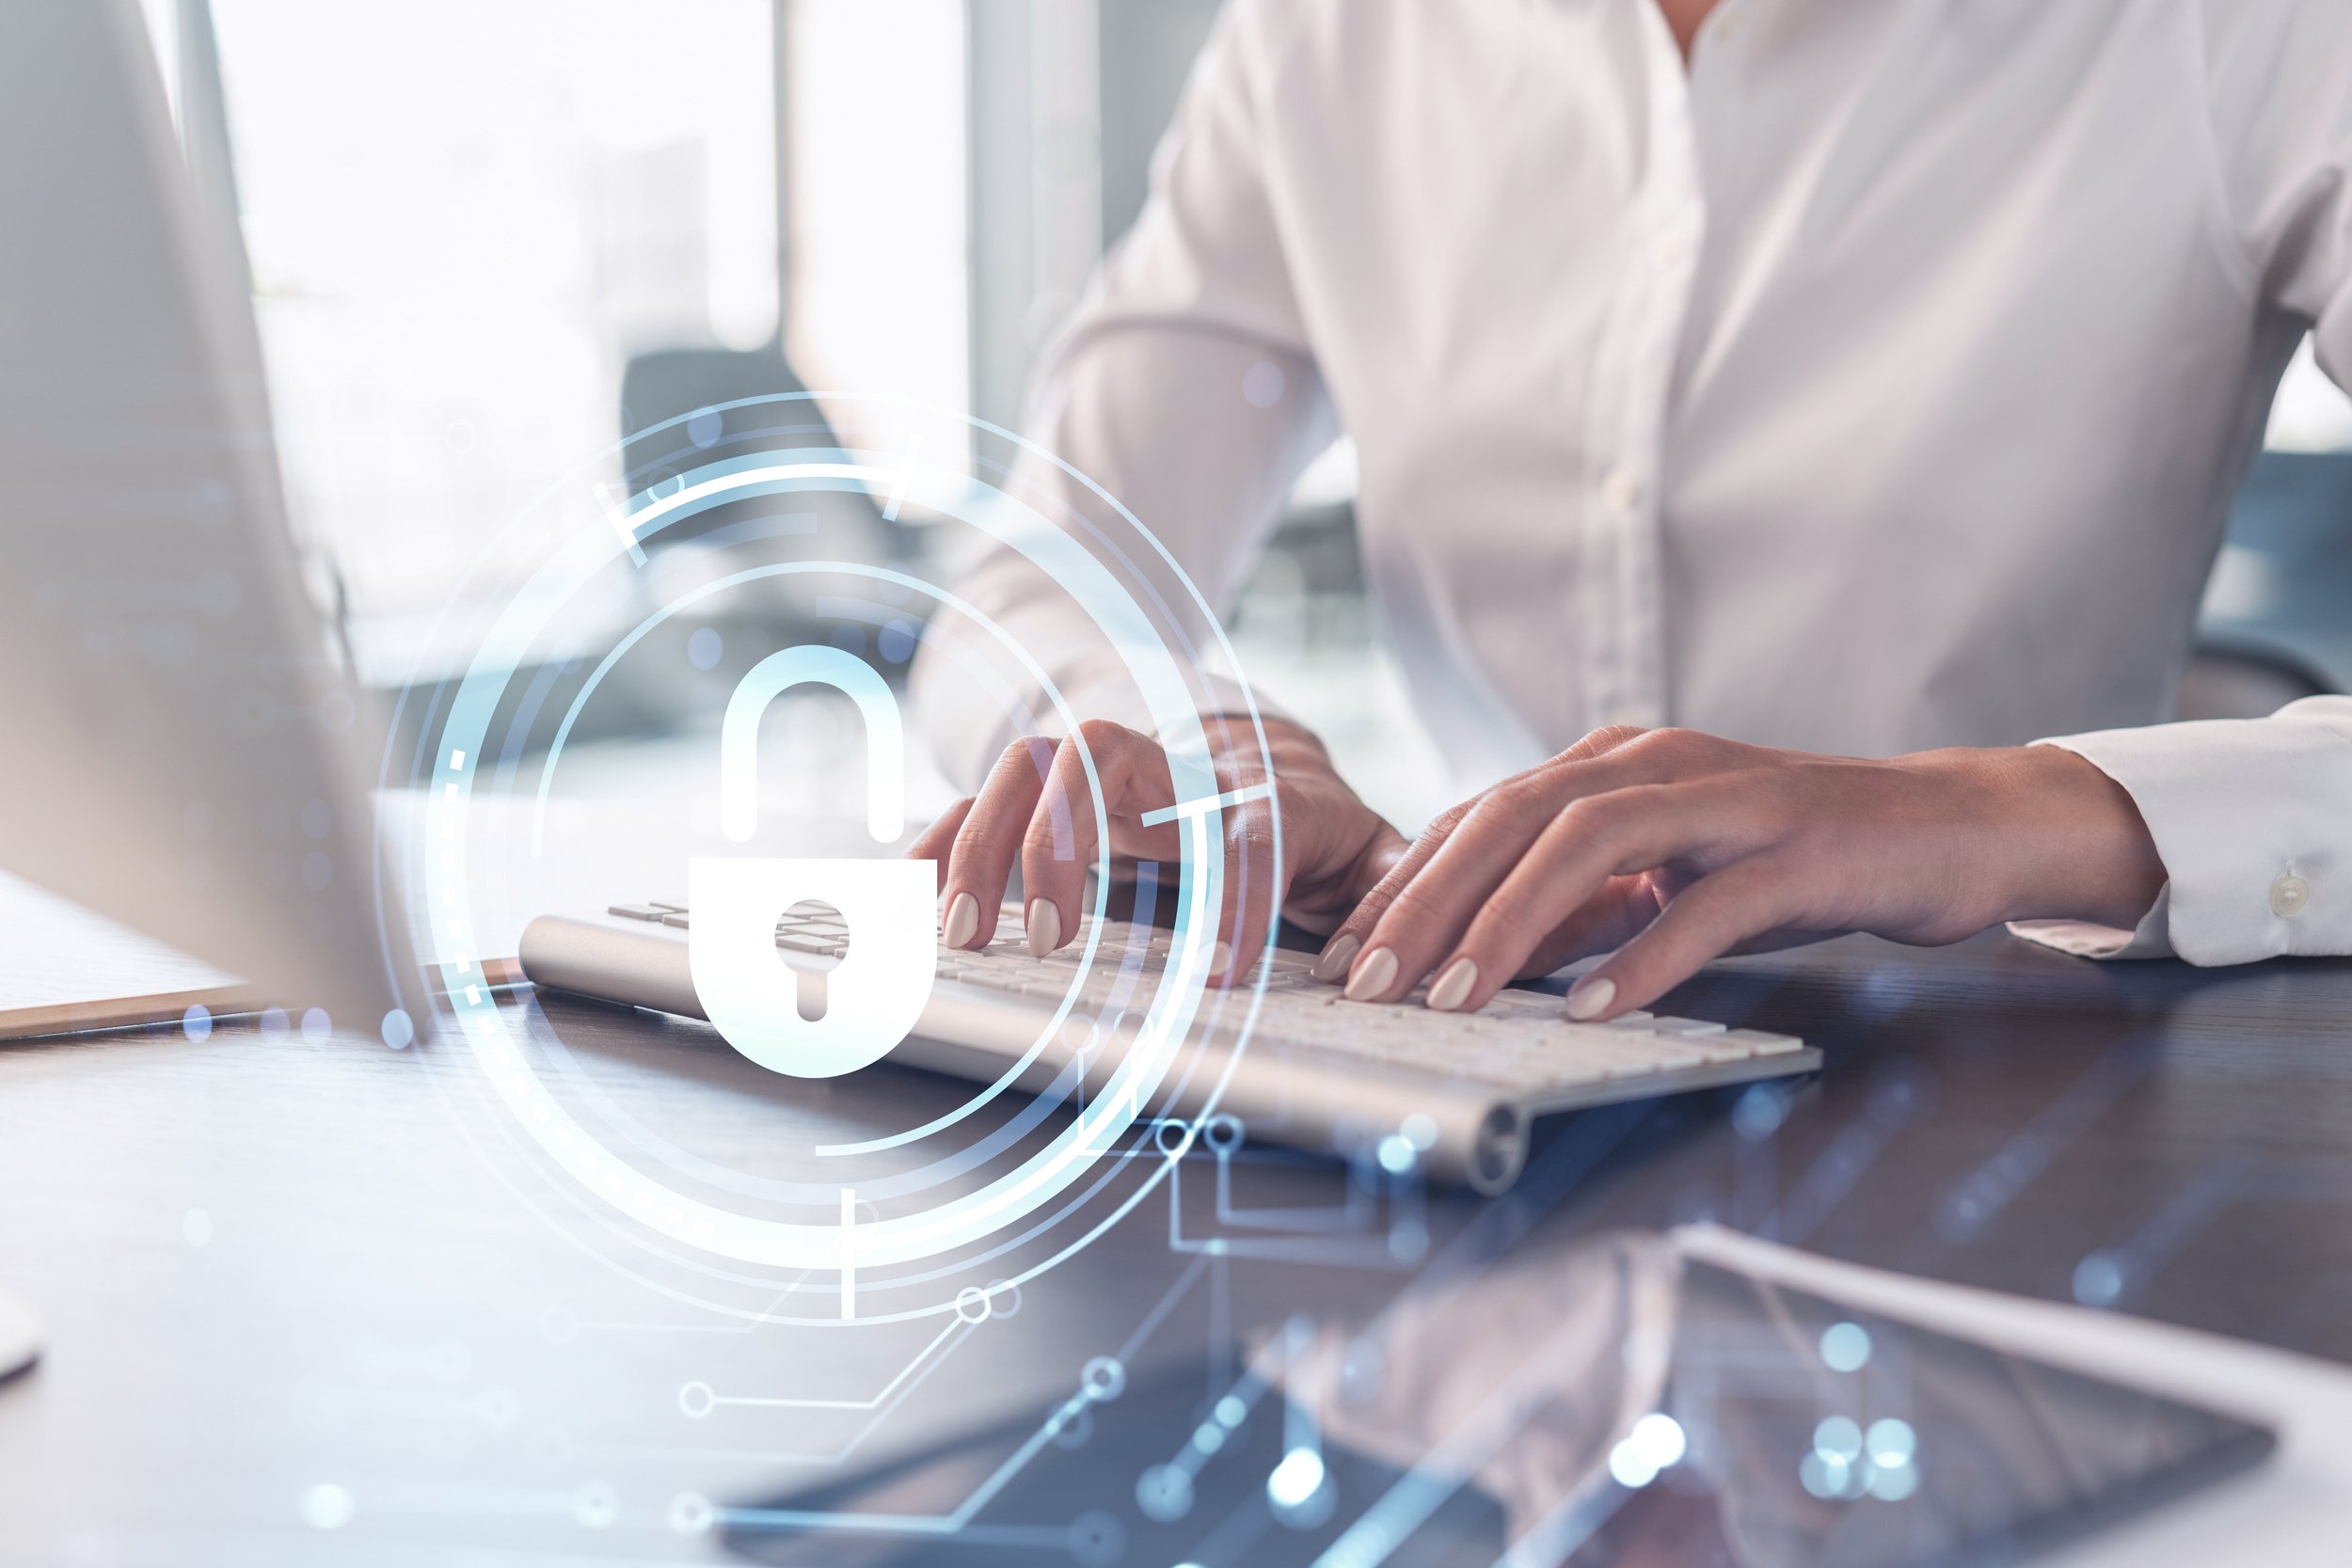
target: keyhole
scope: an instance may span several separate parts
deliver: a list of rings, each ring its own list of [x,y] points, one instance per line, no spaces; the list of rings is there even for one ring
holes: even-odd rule
[[[850,941],[847,925],[837,909],[824,901],[802,900],[785,911],[778,923],[775,936],[780,955],[796,976],[796,1012],[804,1022],[815,1022],[824,1018],[828,1004],[828,976],[846,958]]]

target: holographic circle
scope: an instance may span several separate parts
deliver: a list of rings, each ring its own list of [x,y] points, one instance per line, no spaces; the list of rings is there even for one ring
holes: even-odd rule
[[[487,985],[468,898],[468,816],[480,767],[493,754],[493,719],[541,631],[591,577],[686,518],[744,499],[834,492],[893,497],[1009,546],[1062,585],[1109,635],[1168,747],[1177,786],[1182,851],[1168,868],[1181,891],[1164,978],[1144,1013],[1121,1022],[1133,1045],[1101,1088],[1090,1087],[1076,1116],[1012,1169],[917,1212],[882,1213],[855,1223],[854,1253],[867,1293],[895,1287],[888,1271],[990,1243],[1027,1220],[1036,1237],[1057,1215],[1036,1218],[1148,1119],[1144,1109],[1174,1078],[1201,1002],[1223,891],[1222,816],[1234,802],[1220,796],[1193,681],[1198,646],[1172,647],[1129,588],[1045,515],[1016,496],[962,472],[840,446],[719,458],[628,497],[613,532],[572,540],[507,601],[474,648],[470,665],[439,707],[430,761],[422,873],[427,947],[456,1028],[515,1126],[603,1209],[703,1253],[762,1268],[840,1268],[850,1243],[844,1223],[830,1216],[804,1223],[743,1213],[642,1170],[633,1146],[607,1147],[538,1077],[522,1037]],[[798,574],[863,578],[888,605],[924,594],[994,638],[1018,659],[1071,734],[1079,721],[1034,658],[975,607],[911,572],[852,561],[795,559],[738,571],[655,607],[589,676],[589,689],[644,635],[700,595]],[[1206,603],[1139,522],[1091,482],[997,427],[971,423],[1055,465],[1119,514],[1205,614]],[[1137,1203],[1165,1174],[1154,1170],[1108,1217],[1012,1280],[993,1282],[981,1298],[992,1305],[1001,1288],[1017,1310],[1018,1283],[1068,1256]],[[894,1147],[943,1132],[961,1111],[890,1137],[814,1150],[821,1156]],[[911,657],[915,636],[909,622],[879,621],[874,649],[892,663]],[[914,1309],[866,1314],[866,1322],[966,1309],[952,1292]],[[1213,1107],[1239,1053],[1208,1070],[1202,1099]],[[1042,1051],[1064,1027],[1079,988],[1074,984],[1037,1044]],[[1092,962],[1104,894],[1100,890],[1079,973]],[[407,1044],[406,1019],[387,1017],[381,1033],[389,1045]],[[1245,1037],[1258,1000],[1247,988],[1236,992]],[[1212,616],[1205,623],[1229,669],[1238,667]],[[1100,783],[1085,756],[1095,811],[1102,812]],[[715,413],[811,394],[723,404]],[[1018,1076],[1017,1068],[979,1097],[984,1102]],[[550,778],[564,744],[561,731],[547,762]],[[1176,1150],[1189,1146],[1190,1128],[1178,1126]]]

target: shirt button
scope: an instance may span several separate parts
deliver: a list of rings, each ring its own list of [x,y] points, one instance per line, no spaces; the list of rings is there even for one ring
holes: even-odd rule
[[[1640,501],[1641,492],[1639,483],[1630,473],[1621,468],[1611,471],[1604,480],[1601,489],[1603,499],[1613,510],[1624,513],[1633,512]]]
[[[2293,918],[2302,913],[2309,902],[2311,891],[2308,882],[2299,877],[2290,873],[2280,877],[2271,886],[2269,901],[2271,911],[2280,918]]]

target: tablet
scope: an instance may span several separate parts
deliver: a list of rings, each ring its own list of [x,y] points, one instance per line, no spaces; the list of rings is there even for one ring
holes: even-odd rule
[[[1067,1397],[839,1478],[718,1513],[727,1545],[753,1560],[855,1568],[1040,1562],[1425,1568],[1522,1562],[1742,1568],[1938,1568],[2014,1562],[2257,1465],[2274,1448],[2274,1433],[2257,1423],[1851,1308],[1710,1264],[1623,1253],[1599,1264],[1461,1287],[1371,1335],[1277,1335],[1238,1377],[1218,1386],[1197,1363],[1137,1375],[1098,1359]]]

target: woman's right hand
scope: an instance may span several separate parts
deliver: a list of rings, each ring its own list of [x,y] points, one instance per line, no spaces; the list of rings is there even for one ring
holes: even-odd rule
[[[949,947],[978,949],[993,938],[1012,866],[1018,862],[1025,893],[1025,937],[1032,952],[1042,957],[1079,935],[1086,875],[1105,849],[1115,875],[1130,874],[1136,860],[1179,861],[1183,821],[1143,825],[1144,815],[1177,804],[1166,752],[1154,737],[1106,721],[1088,721],[1067,739],[1025,738],[1006,749],[977,796],[959,802],[921,834],[909,854],[937,861],[945,903],[941,939]],[[1263,946],[1277,901],[1283,917],[1319,934],[1334,929],[1406,851],[1407,842],[1341,781],[1321,743],[1303,728],[1264,720],[1265,750],[1246,720],[1209,720],[1217,792],[1240,792],[1269,782],[1273,788],[1221,811],[1225,840],[1225,894],[1210,978],[1225,975],[1234,953],[1252,954]],[[1101,845],[1085,765],[1089,753],[1102,792],[1109,843]]]

